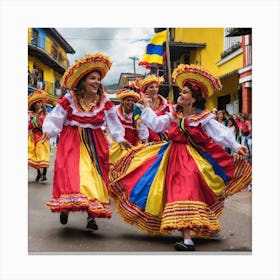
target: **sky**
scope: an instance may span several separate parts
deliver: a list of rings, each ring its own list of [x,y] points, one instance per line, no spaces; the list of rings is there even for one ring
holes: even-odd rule
[[[142,66],[138,66],[139,61],[142,59],[145,48],[149,41],[154,35],[154,29],[149,27],[147,28],[55,28],[72,47],[75,51],[75,54],[67,54],[70,64],[74,63],[76,59],[80,59],[87,53],[93,53],[100,52],[110,57],[112,62],[112,66],[103,81],[104,85],[117,84],[121,73],[134,73],[134,60],[130,58],[135,57],[140,60],[135,60],[135,67],[136,73],[144,74],[149,71]]]

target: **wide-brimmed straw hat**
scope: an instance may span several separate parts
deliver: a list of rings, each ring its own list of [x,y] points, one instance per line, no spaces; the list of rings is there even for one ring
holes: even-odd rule
[[[46,105],[47,99],[48,101],[47,93],[46,91],[37,89],[38,90],[34,90],[34,92],[29,95],[28,98],[28,108],[29,108],[38,101],[42,101],[44,105],[45,103]]]
[[[87,74],[95,70],[99,71],[101,74],[101,78],[102,80],[110,69],[112,64],[112,63],[108,56],[105,55],[100,53],[95,53],[97,54],[87,54],[81,59],[75,61],[65,72],[62,78],[62,84],[65,88],[70,89],[74,89],[77,85],[81,78],[85,76]]]
[[[135,90],[127,89],[123,89],[117,93],[117,98],[120,100],[122,100],[127,97],[132,97],[136,99],[136,101],[137,103],[140,99],[140,94],[134,91]]]
[[[159,77],[155,75],[150,74],[148,75],[143,79],[139,81],[140,92],[145,92],[146,89],[148,85],[155,82],[156,83],[159,85],[164,81],[164,78],[163,77]]]
[[[181,90],[184,86],[186,82],[188,82],[192,84],[200,87],[202,91],[202,95],[205,99],[214,93],[219,91],[222,87],[221,83],[218,77],[217,77],[213,75],[207,70],[194,65],[181,64],[175,69],[174,70],[172,76],[174,81],[178,86]]]

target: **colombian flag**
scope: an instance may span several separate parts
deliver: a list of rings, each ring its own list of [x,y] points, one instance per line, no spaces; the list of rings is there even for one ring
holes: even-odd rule
[[[136,104],[135,103],[133,110],[133,126],[136,127],[137,122],[140,118],[142,111],[140,107]]]
[[[155,34],[146,47],[142,60],[139,63],[140,66],[143,66],[148,69],[150,68],[150,64],[157,64],[162,65],[163,63],[163,44],[166,40],[167,32],[167,30],[165,30]]]

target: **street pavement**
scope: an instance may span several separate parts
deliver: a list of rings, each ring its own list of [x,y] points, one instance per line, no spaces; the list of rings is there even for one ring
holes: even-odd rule
[[[121,218],[116,212],[112,202],[113,215],[111,219],[96,219],[99,229],[98,231],[91,231],[85,228],[86,224],[87,213],[83,212],[70,213],[67,225],[61,225],[59,221],[59,213],[53,213],[45,206],[47,201],[51,198],[52,191],[53,169],[53,164],[55,153],[55,147],[51,154],[51,165],[48,170],[48,181],[44,183],[35,183],[36,170],[30,167],[28,169],[28,248],[29,254],[252,254],[252,192],[249,192],[245,189],[226,200],[224,212],[220,219],[222,229],[217,237],[209,240],[199,239],[194,239],[196,250],[195,252],[178,252],[174,251],[173,244],[181,239],[181,235],[178,231],[168,235],[151,235],[140,231],[134,226],[129,225],[123,222]]]

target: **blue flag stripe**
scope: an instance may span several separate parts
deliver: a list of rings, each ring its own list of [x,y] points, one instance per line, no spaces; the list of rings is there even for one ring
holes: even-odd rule
[[[160,45],[148,44],[146,50],[146,54],[151,54],[149,55],[156,54],[162,56],[163,56],[163,49],[162,45]]]

